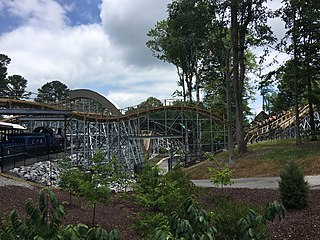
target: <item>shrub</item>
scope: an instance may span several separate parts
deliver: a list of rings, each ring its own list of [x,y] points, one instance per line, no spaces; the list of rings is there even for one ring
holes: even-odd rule
[[[291,161],[281,170],[280,175],[279,187],[281,200],[283,204],[286,208],[294,208],[299,209],[307,206],[309,190],[309,186],[307,181],[305,181],[303,172],[296,162]]]
[[[217,196],[214,200],[214,209],[210,214],[213,222],[218,232],[216,236],[216,239],[226,240],[241,239],[239,233],[237,224],[238,220],[247,215],[250,210],[250,206],[244,203],[235,202],[226,197],[222,196]],[[265,227],[261,226],[258,231],[262,234],[265,232]]]
[[[77,226],[69,225],[65,227],[61,225],[65,215],[64,207],[58,203],[52,191],[48,189],[43,189],[40,193],[38,205],[34,204],[30,198],[26,204],[26,209],[27,217],[22,217],[14,210],[12,211],[8,220],[4,223],[4,227],[0,231],[0,240],[18,239],[22,240],[37,239],[39,240],[44,239],[57,239],[64,240],[71,239],[78,240],[87,239],[96,240],[105,239],[116,240],[120,239],[119,231],[115,229],[109,232],[100,227],[89,228],[85,225],[80,223]]]
[[[259,240],[266,239],[266,237],[262,234],[261,233],[261,228],[266,226],[267,221],[273,221],[277,215],[280,221],[284,218],[286,212],[284,206],[280,203],[276,201],[272,202],[274,203],[269,204],[265,210],[264,214],[258,214],[254,211],[250,209],[249,213],[243,218],[242,218],[238,221],[239,237],[238,239],[245,240]]]
[[[192,189],[193,184],[185,175],[181,169],[176,169],[164,175],[160,174],[160,169],[154,164],[150,162],[146,162],[141,172],[137,175],[136,180],[136,184],[134,185],[134,189],[136,193],[137,199],[140,204],[144,206],[151,207],[156,211],[160,211],[166,214],[169,214],[173,211],[180,212],[182,209],[182,204],[185,198],[186,198],[192,194]]]
[[[135,222],[133,226],[134,230],[144,239],[149,239],[150,235],[151,234],[153,230],[157,228],[159,224],[163,223],[166,219],[167,217],[161,213],[157,213],[155,214],[147,212],[139,212],[139,218],[140,220]]]
[[[151,231],[166,220],[166,214],[171,214],[173,211],[179,214],[183,213],[183,203],[185,199],[193,193],[193,184],[180,168],[174,170],[164,175],[162,175],[159,168],[154,164],[150,162],[146,162],[143,167],[142,171],[136,176],[136,183],[134,186],[138,203],[143,206],[150,207],[152,211],[149,214],[145,213],[140,213],[140,221],[137,222],[134,227],[139,234],[144,237],[149,236]]]
[[[208,154],[206,154],[207,159],[212,162],[214,166],[208,168],[209,172],[213,174],[212,175],[210,178],[211,182],[216,186],[221,186],[222,190],[224,186],[233,184],[233,182],[231,179],[232,174],[232,170],[227,166],[226,166],[220,162],[217,161],[212,155]]]
[[[92,223],[94,226],[96,211],[96,206],[99,201],[101,201],[105,204],[107,204],[110,196],[110,184],[116,180],[119,175],[115,168],[115,161],[106,162],[105,157],[105,153],[99,150],[93,156],[89,165],[83,166],[78,166],[74,167],[71,162],[67,158],[63,158],[60,164],[62,171],[60,177],[59,185],[64,189],[69,189],[70,193],[71,194],[71,191],[81,197],[84,197],[87,201],[93,208],[93,214]],[[71,195],[70,196],[70,202],[71,200]]]
[[[205,210],[199,208],[194,204],[193,200],[189,197],[184,201],[183,208],[184,211],[182,217],[175,213],[168,217],[168,219],[159,224],[159,226],[154,230],[150,239],[154,240],[171,239],[179,239],[210,240],[214,239],[214,237],[216,230],[210,223],[210,218],[208,214]]]

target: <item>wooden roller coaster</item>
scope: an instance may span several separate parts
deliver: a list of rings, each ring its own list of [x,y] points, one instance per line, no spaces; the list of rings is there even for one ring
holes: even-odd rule
[[[269,117],[263,121],[258,122],[256,125],[250,128],[246,136],[246,140],[250,143],[264,140],[271,139],[280,138],[284,136],[284,133],[293,128],[296,120],[294,111],[286,111],[278,115]],[[309,111],[309,106],[307,105],[299,109],[299,118],[301,122],[301,127],[304,131],[303,122],[308,121]],[[319,125],[319,114],[316,112],[315,116],[317,125]]]

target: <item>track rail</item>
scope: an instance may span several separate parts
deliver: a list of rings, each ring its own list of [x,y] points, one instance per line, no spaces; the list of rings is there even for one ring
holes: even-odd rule
[[[95,122],[111,122],[123,120],[126,120],[140,116],[163,111],[184,111],[198,113],[206,116],[210,118],[215,121],[222,123],[224,122],[222,118],[212,112],[208,110],[197,107],[185,106],[164,106],[147,109],[133,110],[121,115],[113,115],[100,113],[96,113],[81,111],[74,111],[68,108],[66,103],[60,105],[56,104],[50,104],[28,101],[20,100],[5,98],[0,98],[0,105],[2,108],[7,110],[7,114],[10,114],[12,109],[15,109],[14,113],[17,115],[23,115],[30,114],[31,112],[25,110],[29,109],[50,110],[53,112],[44,111],[46,115],[55,115],[56,113],[68,115],[68,117]],[[68,110],[71,112],[60,112],[63,110]],[[10,119],[18,119],[18,116],[16,116]],[[19,109],[21,110],[21,114],[19,114]],[[41,112],[37,113],[41,115]]]
[[[266,121],[263,126],[258,126],[250,129],[247,134],[246,139],[249,142],[255,141],[259,138],[264,139],[269,138],[273,138],[280,134],[286,129],[290,128],[291,127],[295,124],[295,113],[292,111],[287,111],[287,112],[279,117],[275,120],[271,122],[272,121]],[[304,107],[299,109],[299,118],[300,120],[305,118],[309,113],[309,105],[304,106]]]

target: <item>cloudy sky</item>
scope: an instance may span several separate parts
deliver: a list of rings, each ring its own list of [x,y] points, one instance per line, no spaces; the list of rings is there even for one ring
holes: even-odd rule
[[[9,75],[16,74],[24,76],[28,81],[28,90],[36,93],[39,88],[48,81],[58,80],[66,84],[70,89],[87,88],[99,92],[122,108],[137,104],[152,96],[161,99],[168,99],[177,88],[177,76],[174,66],[162,62],[155,58],[145,44],[148,39],[146,34],[157,22],[167,17],[166,13],[167,5],[171,0],[16,0],[0,0],[0,53],[5,54],[11,58],[11,63],[8,68]]]

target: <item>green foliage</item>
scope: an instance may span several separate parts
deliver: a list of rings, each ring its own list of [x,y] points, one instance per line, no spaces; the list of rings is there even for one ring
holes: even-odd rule
[[[160,147],[159,150],[160,155],[161,154],[165,154],[169,152],[168,151],[165,147]]]
[[[10,64],[11,60],[9,57],[3,54],[0,54],[0,97],[10,97],[16,99],[20,99],[24,97],[29,97],[31,93],[25,91],[27,84],[27,80],[23,77],[19,75],[17,75],[7,76],[7,66]]]
[[[231,179],[232,174],[232,170],[227,166],[226,166],[219,162],[212,156],[208,154],[207,155],[207,159],[213,163],[214,165],[214,167],[209,167],[208,169],[211,174],[212,172],[212,177],[211,175],[210,179],[213,184],[213,185],[220,186],[223,188],[223,186],[230,185],[234,182]]]
[[[67,158],[64,154],[60,154],[62,155],[59,155],[60,160],[57,162],[60,170],[58,186],[59,185],[62,189],[67,190],[70,192],[70,204],[71,202],[71,198],[72,192],[78,192],[80,183],[79,180],[82,176],[82,174],[79,168],[73,166],[71,160]]]
[[[136,184],[134,185],[134,189],[137,197],[137,201],[144,206],[150,207],[157,211],[160,211],[164,213],[170,213],[174,210],[178,212],[182,209],[182,204],[184,199],[192,193],[192,182],[184,174],[181,169],[176,169],[166,175],[162,175],[159,168],[154,164],[150,162],[146,162],[141,172],[137,175],[136,180]]]
[[[138,105],[138,109],[148,109],[152,108],[159,107],[163,106],[162,102],[158,99],[154,97],[149,97],[149,98]]]
[[[265,237],[262,233],[261,230],[261,226],[265,226],[267,221],[273,221],[277,215],[279,217],[279,221],[283,219],[285,215],[285,210],[284,206],[280,203],[276,201],[270,204],[269,204],[265,211],[265,215],[257,214],[255,211],[251,210],[249,212],[245,217],[240,219],[238,222],[238,226],[241,240],[260,240],[265,239]]]
[[[216,230],[210,223],[210,219],[208,214],[206,211],[199,208],[194,204],[193,200],[189,196],[184,202],[184,210],[182,218],[176,213],[169,216],[167,221],[163,221],[154,231],[150,239],[154,240],[161,239],[186,239],[195,240],[199,239],[203,240],[207,240],[215,239],[214,237]]]
[[[309,186],[307,181],[305,181],[303,172],[296,162],[291,161],[281,170],[280,175],[279,188],[281,197],[281,201],[286,208],[295,208],[299,209],[307,206],[308,200],[309,190]]]
[[[86,166],[79,167],[74,167],[68,159],[62,158],[60,165],[62,172],[61,172],[59,185],[63,188],[75,192],[79,196],[84,197],[88,201],[89,205],[93,206],[93,225],[95,220],[95,208],[97,203],[101,201],[105,204],[107,204],[109,199],[110,194],[110,190],[109,185],[116,180],[117,174],[115,174],[115,161],[107,162],[105,160],[105,154],[101,151],[97,151],[94,155],[92,159],[90,165]]]
[[[158,99],[154,97],[150,97],[146,100],[144,101],[139,104],[135,107],[129,107],[127,113],[131,113],[136,111],[152,109],[153,108],[159,107],[163,106],[162,102]]]
[[[71,240],[69,239],[76,240],[119,240],[120,238],[120,234],[119,230],[115,229],[108,232],[104,229],[98,226],[97,227],[89,228],[85,225],[80,223],[81,224],[75,225],[77,226],[69,225],[66,228],[62,229],[58,239],[65,240]]]
[[[221,170],[209,167],[209,171],[213,174],[211,178],[210,179],[211,181],[214,185],[218,186],[220,185],[223,189],[223,186],[230,185],[234,182],[231,180],[232,170],[228,167],[224,167],[224,169],[221,169]]]
[[[193,76],[199,75],[200,67],[198,62],[203,62],[206,50],[214,16],[213,5],[210,1],[193,1],[187,0],[179,1],[175,0],[168,4],[168,18],[157,23],[155,27],[148,32],[150,39],[147,43],[147,47],[150,48],[154,55],[161,60],[174,64],[178,70],[179,78],[178,85],[183,87],[181,94],[185,100],[188,99],[192,103],[192,92],[195,84],[196,92],[199,92],[199,81],[194,82]]]
[[[216,239],[227,240],[241,239],[239,235],[238,227],[237,223],[239,219],[246,215],[250,210],[250,206],[244,203],[235,202],[226,197],[222,196],[218,196],[213,199],[214,208],[210,214],[212,220],[214,225],[217,230]],[[265,231],[264,230],[263,226],[261,226],[261,232]]]
[[[135,222],[133,226],[134,230],[144,239],[148,239],[148,237],[151,233],[153,230],[157,228],[159,224],[163,223],[168,218],[162,213],[158,213],[154,214],[146,212],[139,212],[139,218],[140,220]]]
[[[23,77],[19,75],[13,75],[8,77],[7,94],[10,97],[16,99],[26,98],[30,96],[31,94],[30,92],[26,92],[27,82],[27,80]]]
[[[8,56],[4,54],[0,54],[0,95],[2,98],[5,94],[5,90],[7,89],[7,66],[10,64],[11,60]]]
[[[183,203],[185,199],[193,193],[193,184],[183,172],[182,169],[175,169],[165,175],[162,175],[158,166],[150,162],[145,162],[142,170],[136,177],[136,183],[134,186],[134,190],[136,193],[137,202],[143,206],[150,207],[152,211],[156,211],[156,214],[149,215],[141,212],[141,220],[135,224],[135,229],[143,236],[149,236],[151,230],[155,229],[157,225],[165,219],[165,214],[169,214],[173,212],[182,213],[183,211]]]
[[[52,103],[62,101],[67,99],[70,91],[67,86],[63,83],[59,81],[50,81],[52,82],[48,82],[38,89],[38,94],[36,99],[35,97],[35,101],[37,102]]]
[[[65,215],[65,211],[63,205],[59,205],[52,191],[48,189],[43,189],[40,193],[38,206],[30,199],[26,204],[26,209],[27,217],[25,218],[20,217],[14,209],[11,213],[9,220],[4,224],[4,228],[0,230],[0,240],[28,240],[32,239],[39,240],[70,240],[68,239],[77,240],[85,239],[88,240],[110,239],[115,240],[119,239],[119,230],[113,230],[109,233],[100,227],[96,227],[89,229],[85,224],[78,224],[77,226],[69,225],[65,228],[61,225]]]

